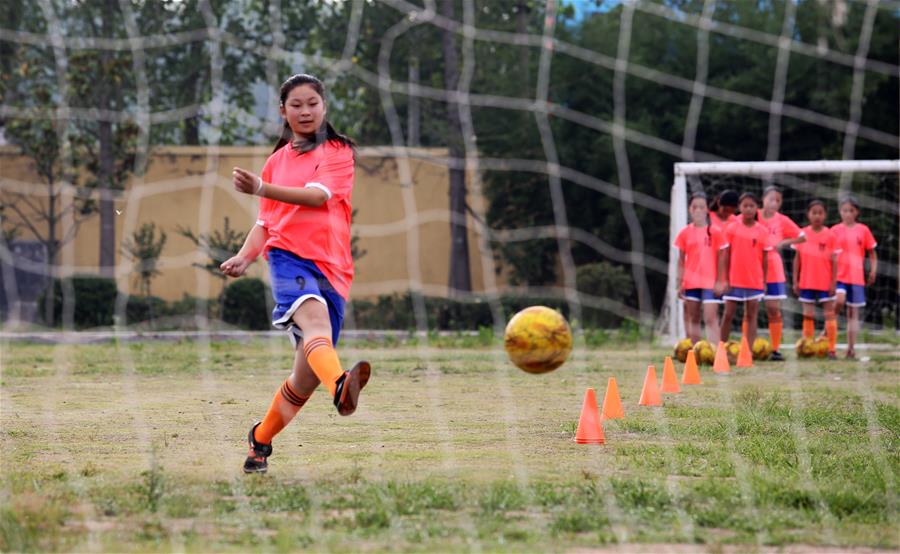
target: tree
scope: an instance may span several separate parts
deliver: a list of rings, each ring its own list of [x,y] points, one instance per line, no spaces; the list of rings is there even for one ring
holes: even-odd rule
[[[237,253],[243,245],[246,235],[231,228],[229,218],[225,216],[223,230],[210,233],[200,233],[195,235],[190,228],[178,227],[178,233],[193,242],[197,248],[205,254],[209,259],[205,264],[192,264],[196,267],[203,269],[222,281],[223,285],[227,277],[221,272],[220,267],[222,263]]]
[[[156,223],[144,223],[138,230],[132,233],[132,237],[123,241],[121,250],[123,255],[134,263],[135,280],[139,283],[141,294],[146,297],[151,296],[150,287],[152,278],[161,274],[157,267],[159,258],[167,239],[166,233],[160,229],[160,236],[156,236]]]

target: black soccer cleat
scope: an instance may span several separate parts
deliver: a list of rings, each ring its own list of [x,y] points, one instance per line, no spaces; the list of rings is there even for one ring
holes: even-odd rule
[[[770,359],[772,361],[785,361],[785,360],[784,356],[777,350],[772,352]]]
[[[360,361],[350,371],[346,371],[337,381],[334,399],[334,404],[341,416],[348,416],[355,412],[358,402],[359,393],[366,385],[370,377],[371,371],[371,365],[366,361]]]
[[[248,436],[249,453],[244,463],[243,470],[244,473],[266,473],[267,469],[267,457],[272,454],[273,449],[271,444],[263,444],[256,441],[254,435],[255,430],[262,422],[258,422],[250,428]]]

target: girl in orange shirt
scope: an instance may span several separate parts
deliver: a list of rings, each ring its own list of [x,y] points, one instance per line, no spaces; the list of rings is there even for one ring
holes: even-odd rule
[[[838,267],[836,291],[836,313],[841,313],[846,305],[848,349],[845,356],[850,359],[855,359],[855,341],[860,325],[859,320],[861,308],[866,305],[865,286],[874,284],[876,276],[878,261],[875,249],[878,244],[867,225],[857,221],[859,214],[859,205],[855,198],[847,197],[841,201],[839,208],[842,222],[830,229],[835,235],[841,254],[838,259]],[[870,269],[867,278],[865,274],[865,254],[868,253]]]
[[[764,297],[767,266],[767,255],[772,250],[768,242],[768,231],[756,220],[760,202],[754,194],[746,192],[740,196],[739,203],[740,218],[727,225],[724,234],[724,255],[720,256],[720,274],[724,277],[720,287],[728,291],[722,296],[725,301],[725,308],[721,325],[721,341],[728,341],[733,318],[737,311],[738,302],[744,304],[744,319],[747,323],[746,335],[748,344],[752,345],[756,337],[759,302]]]
[[[273,326],[287,331],[296,348],[292,373],[278,389],[263,420],[253,425],[248,434],[249,452],[242,469],[246,474],[267,472],[267,459],[272,453],[272,438],[290,422],[321,382],[326,386],[340,415],[351,415],[357,407],[359,393],[369,380],[371,368],[368,362],[360,361],[349,371],[343,370],[335,349],[343,322],[344,308],[353,274],[352,258],[350,254],[350,199],[353,183],[353,141],[335,131],[325,119],[324,86],[316,77],[298,73],[285,81],[280,88],[280,113],[284,120],[282,136],[259,176],[237,167],[233,171],[234,188],[240,192],[261,197],[258,220],[249,232],[240,253],[221,264],[221,270],[228,276],[239,277],[261,253],[268,259],[274,300]]]
[[[803,337],[813,339],[815,332],[815,304],[821,303],[825,320],[825,329],[829,344],[828,358],[834,359],[837,333],[837,325],[834,306],[837,272],[837,257],[840,252],[835,236],[825,225],[826,209],[823,201],[814,198],[809,204],[807,214],[810,225],[802,229],[807,241],[791,246],[797,251],[793,263],[793,289],[803,306]]]
[[[684,320],[687,336],[694,342],[700,341],[701,333],[701,305],[709,341],[718,345],[719,336],[718,305],[723,302],[714,292],[717,275],[718,255],[721,244],[721,233],[710,224],[705,193],[697,192],[692,195],[689,202],[689,210],[692,220],[676,237],[674,244],[679,251],[677,282],[679,283],[679,295],[684,301]]]

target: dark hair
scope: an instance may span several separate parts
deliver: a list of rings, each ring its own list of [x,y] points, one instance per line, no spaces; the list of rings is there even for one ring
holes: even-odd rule
[[[700,189],[696,191],[692,192],[689,198],[688,207],[692,203],[694,199],[702,199],[708,202],[706,193]],[[711,223],[708,208],[706,219],[707,227],[706,225],[707,239],[710,239],[711,235]]]
[[[860,211],[860,205],[858,201],[855,197],[851,195],[847,195],[841,199],[839,203],[839,207],[843,206],[843,205],[848,203],[852,205],[857,211]]]
[[[781,188],[775,185],[770,185],[766,187],[765,187],[763,191],[763,198],[772,192],[775,192],[779,194],[783,194],[783,193]]]
[[[738,204],[742,203],[745,199],[749,199],[753,201],[758,207],[761,206],[761,202],[759,198],[753,193],[748,191],[741,194],[738,201]],[[758,211],[754,215],[754,219],[758,221],[759,219],[759,215]]]
[[[813,208],[814,206],[818,205],[821,206],[827,213],[827,208],[824,201],[820,199],[816,198],[813,198],[808,204],[807,208],[807,212]]]
[[[734,190],[727,189],[720,192],[709,206],[710,211],[717,212],[720,206],[731,207],[737,208],[739,202],[738,195]]]
[[[283,106],[290,92],[295,88],[302,85],[310,85],[325,102],[324,85],[318,78],[308,74],[298,73],[288,78],[280,87],[280,102]],[[352,148],[356,146],[354,141],[345,135],[339,134],[326,119],[322,128],[316,134],[313,148],[325,142],[333,141]],[[293,133],[286,120],[283,125],[281,135],[272,152],[274,152],[285,145],[293,143]]]

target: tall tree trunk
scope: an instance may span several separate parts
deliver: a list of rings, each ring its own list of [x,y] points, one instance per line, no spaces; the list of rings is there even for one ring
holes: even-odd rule
[[[457,291],[471,291],[471,287],[466,218],[466,191],[465,172],[463,168],[451,166],[449,170],[449,188],[451,219],[451,244],[449,276],[449,286],[451,294]],[[456,48],[456,38],[454,32],[444,29],[442,36],[442,44],[444,63],[445,90],[452,92],[457,89],[459,80],[458,58]],[[448,140],[449,158],[455,162],[464,159],[463,139],[458,105],[453,101],[447,103]],[[450,20],[454,19],[454,0],[441,0],[441,14]]]
[[[530,46],[526,44],[522,44],[519,49],[520,59],[520,66],[519,71],[522,81],[522,93],[525,98],[533,97],[535,93],[531,90],[530,77]],[[516,30],[517,34],[527,34],[528,30],[528,15],[529,9],[526,0],[521,0],[517,3],[516,20]]]
[[[100,217],[100,245],[99,258],[100,274],[105,277],[115,277],[115,220],[113,190],[114,166],[114,149],[113,144],[114,136],[111,122],[101,121],[99,125],[99,167],[97,176],[100,193],[99,213]],[[110,83],[105,83],[100,86],[98,97],[98,108],[102,110],[112,110],[112,92]],[[115,6],[110,2],[102,16],[102,36],[107,39],[112,37],[112,10]],[[111,56],[108,50],[104,50],[100,58],[105,68],[109,65]]]

